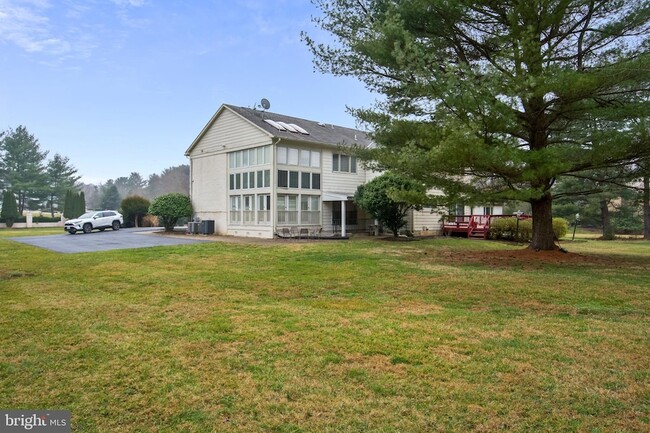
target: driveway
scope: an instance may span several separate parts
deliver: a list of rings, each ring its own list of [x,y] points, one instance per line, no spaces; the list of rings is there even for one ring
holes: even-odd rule
[[[117,231],[107,230],[103,232],[94,231],[89,234],[78,233],[74,235],[64,233],[62,228],[62,235],[54,235],[10,238],[11,240],[61,253],[74,253],[93,252],[120,249],[127,249],[189,244],[208,241],[194,237],[171,237],[159,235],[152,232],[162,230],[159,228],[130,228]]]

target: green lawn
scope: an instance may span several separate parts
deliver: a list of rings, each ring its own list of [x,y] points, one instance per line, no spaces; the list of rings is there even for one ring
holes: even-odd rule
[[[405,243],[370,239],[336,242],[243,245],[215,242],[195,245],[72,255],[57,254],[9,241],[2,232],[0,240],[0,408],[70,409],[75,432],[469,432],[635,432],[650,431],[650,242],[635,241],[597,241],[563,242],[571,254],[528,253],[516,245],[444,238]]]

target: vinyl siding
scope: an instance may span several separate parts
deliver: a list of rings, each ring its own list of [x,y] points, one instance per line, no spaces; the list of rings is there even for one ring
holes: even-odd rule
[[[228,109],[224,109],[223,111],[205,133],[190,153],[190,157],[197,157],[203,154],[222,153],[244,148],[261,146],[271,144],[271,137],[239,116]]]
[[[227,216],[227,203],[228,193],[227,188],[226,167],[227,156],[224,152],[220,154],[200,157],[191,159],[192,168],[191,191],[192,204],[195,211],[195,216],[204,220],[208,219],[215,220],[215,232],[222,235],[226,234]]]
[[[357,160],[357,173],[333,172],[333,153],[339,153],[335,150],[327,149],[323,149],[323,162],[322,160],[323,171],[322,190],[328,192],[345,193],[351,196],[353,196],[358,186],[366,182],[366,172]]]

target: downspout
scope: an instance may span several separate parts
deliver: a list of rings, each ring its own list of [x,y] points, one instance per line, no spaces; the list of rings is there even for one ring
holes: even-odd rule
[[[276,193],[277,183],[275,182],[275,178],[277,174],[277,146],[280,142],[281,138],[277,136],[277,140],[274,144],[272,140],[272,166],[270,179],[271,181],[271,199],[270,201],[271,205],[269,210],[271,218],[272,233],[272,237],[274,237],[273,234],[277,232],[277,191]]]

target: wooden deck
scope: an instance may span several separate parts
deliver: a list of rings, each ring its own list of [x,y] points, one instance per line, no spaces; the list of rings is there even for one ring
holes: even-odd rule
[[[477,239],[487,239],[489,234],[490,225],[493,220],[499,218],[518,218],[522,220],[531,218],[531,216],[523,214],[518,216],[516,215],[458,215],[456,216],[452,215],[446,218],[443,222],[442,232],[443,236],[458,236]]]

